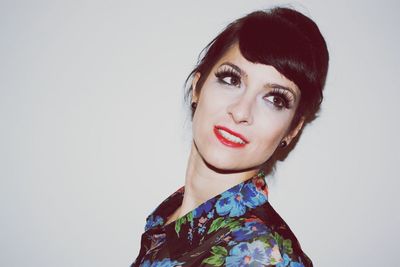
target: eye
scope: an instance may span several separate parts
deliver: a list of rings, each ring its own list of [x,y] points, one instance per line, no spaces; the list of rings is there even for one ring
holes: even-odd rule
[[[241,79],[239,74],[234,70],[229,68],[224,68],[215,73],[215,75],[220,83],[237,87],[240,87],[241,83]]]
[[[227,84],[229,84],[235,86],[240,86],[240,78],[235,76],[228,76],[224,78],[223,77],[222,81]]]
[[[292,108],[292,107],[294,103],[294,96],[287,90],[279,88],[275,88],[263,98],[265,99],[272,104],[277,110],[281,110],[284,108],[288,109]]]
[[[281,109],[287,106],[286,101],[279,96],[273,95],[271,95],[265,98],[270,102],[279,109]]]

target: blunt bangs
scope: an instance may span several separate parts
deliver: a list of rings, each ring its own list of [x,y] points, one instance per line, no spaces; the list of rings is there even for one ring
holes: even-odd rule
[[[322,93],[316,85],[317,81],[318,71],[315,63],[312,44],[296,26],[282,17],[274,15],[272,11],[268,16],[263,12],[258,12],[243,22],[243,24],[238,33],[238,41],[240,50],[243,56],[251,62],[264,64],[273,66],[282,74],[297,85],[302,93],[301,98],[310,100],[310,94],[318,94],[314,98],[314,103],[307,103],[308,109],[312,109],[322,101]],[[303,114],[304,110],[297,110]],[[300,104],[299,108],[302,109]]]
[[[300,100],[292,126],[296,124],[303,115],[309,123],[315,119],[323,98],[323,90],[328,69],[329,55],[325,41],[314,21],[294,10],[286,8],[275,8],[265,11],[256,11],[236,20],[231,23],[202,50],[198,63],[186,79],[185,84],[187,84],[190,78],[197,72],[202,73],[198,83],[199,92],[205,80],[216,63],[234,43],[238,43],[241,54],[250,62],[274,66],[283,76],[296,84],[301,92]],[[188,99],[193,88],[191,86],[184,97]]]

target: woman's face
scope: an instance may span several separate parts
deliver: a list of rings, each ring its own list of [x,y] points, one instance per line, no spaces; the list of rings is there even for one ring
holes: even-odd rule
[[[300,120],[299,126],[289,132],[289,127],[300,99],[300,91],[296,85],[281,74],[272,66],[250,62],[242,56],[237,44],[229,49],[225,54],[215,65],[204,83],[199,96],[196,90],[196,84],[201,75],[197,73],[193,80],[193,92],[192,99],[197,102],[197,107],[193,117],[193,138],[199,153],[206,162],[219,169],[236,171],[244,169],[257,168],[271,156],[279,144],[281,140],[286,140],[288,144],[296,135],[302,126],[303,120]]]

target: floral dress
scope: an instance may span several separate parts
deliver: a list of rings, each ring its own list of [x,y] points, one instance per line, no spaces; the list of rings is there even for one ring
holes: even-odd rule
[[[248,266],[305,267],[312,266],[312,262],[303,252],[296,238],[288,226],[270,205],[268,201],[268,192],[264,173],[261,171],[249,179],[208,200],[184,216],[171,223],[164,225],[168,218],[182,203],[184,192],[184,187],[179,189],[160,204],[147,218],[145,229],[141,239],[141,246],[139,254],[131,267],[138,266],[151,267],[188,266]]]

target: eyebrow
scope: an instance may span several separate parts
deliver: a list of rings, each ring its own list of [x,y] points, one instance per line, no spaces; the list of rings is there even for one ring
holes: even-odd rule
[[[268,83],[263,86],[266,88],[276,88],[286,90],[290,92],[291,92],[295,99],[296,101],[296,94],[292,88],[284,86],[279,84],[273,83]],[[238,72],[241,76],[245,76],[246,77],[248,76],[246,72],[236,65],[230,62],[225,62],[220,65],[220,66],[227,65],[231,67]]]
[[[231,67],[238,72],[239,72],[240,75],[243,76],[247,77],[248,76],[247,73],[236,65],[232,63],[228,62],[223,62],[225,63],[222,63],[219,67],[226,65],[227,65]]]

